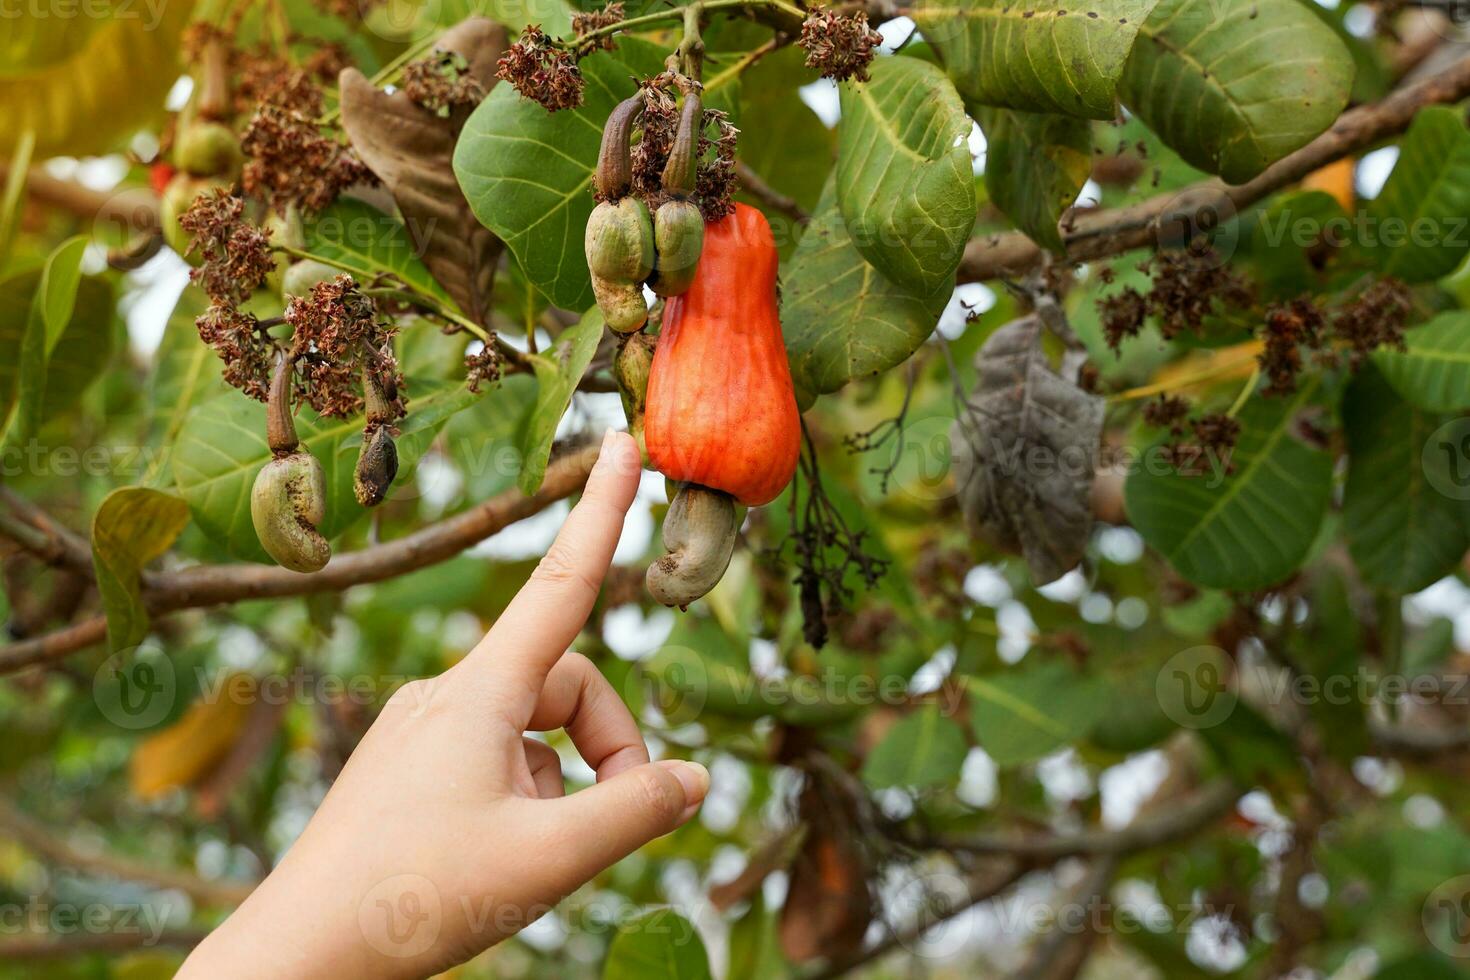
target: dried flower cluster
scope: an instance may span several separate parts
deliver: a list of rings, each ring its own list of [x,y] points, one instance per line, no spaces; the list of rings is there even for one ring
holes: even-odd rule
[[[256,227],[243,220],[244,201],[227,189],[215,189],[199,196],[191,207],[179,219],[181,227],[192,236],[189,251],[201,254],[202,264],[191,272],[190,278],[211,298],[211,305],[195,322],[201,339],[215,350],[223,363],[222,379],[256,400],[266,400],[272,363],[273,343],[252,314],[237,309],[263,283],[274,269],[268,231]]]
[[[180,226],[192,236],[189,253],[197,252],[203,260],[201,265],[191,273],[191,278],[215,303],[229,305],[239,304],[264,283],[274,268],[274,259],[270,250],[270,232],[251,225],[243,219],[244,202],[229,189],[217,188],[200,195],[179,220]]]
[[[679,116],[677,76],[672,72],[665,72],[644,82],[645,108],[640,121],[640,135],[632,150],[633,192],[653,209],[663,201],[662,175],[674,142]],[[707,221],[716,221],[733,211],[732,199],[736,188],[735,159],[739,130],[729,122],[727,114],[720,110],[704,109],[699,148],[700,163],[697,168],[694,199]]]
[[[1258,360],[1271,382],[1264,393],[1270,395],[1286,394],[1295,390],[1297,376],[1304,365],[1303,349],[1315,351],[1317,363],[1333,366],[1339,360],[1333,344],[1345,347],[1352,370],[1358,369],[1367,357],[1381,347],[1404,349],[1403,333],[1412,311],[1412,296],[1403,282],[1391,278],[1374,281],[1354,299],[1330,314],[1308,296],[1268,310],[1264,340],[1265,348]]]
[[[581,106],[584,83],[576,58],[537,26],[528,24],[520,37],[498,61],[497,77],[510,83],[519,93],[553,111]]]
[[[248,396],[262,402],[267,400],[273,360],[274,345],[255,317],[230,304],[214,303],[195,322],[200,338],[213,349],[222,361],[222,379]]]
[[[1264,347],[1258,361],[1269,382],[1263,393],[1268,396],[1288,394],[1295,390],[1297,376],[1303,367],[1302,348],[1321,348],[1326,318],[1324,311],[1308,297],[1302,297],[1268,311],[1263,339]]]
[[[402,390],[403,380],[392,350],[393,326],[378,320],[372,299],[362,294],[352,276],[343,274],[314,286],[310,297],[292,297],[283,317],[293,328],[290,355],[298,367],[294,391],[297,400],[306,402],[321,415],[342,417],[357,412],[363,404],[357,381],[364,371],[370,372],[384,390],[395,393]]]
[[[873,60],[876,48],[882,43],[882,35],[869,27],[866,12],[860,11],[846,16],[824,9],[810,12],[802,26],[798,45],[806,51],[805,66],[818,70],[822,76],[841,82],[852,78],[862,83],[869,79],[867,69]]]
[[[322,133],[316,121],[323,109],[322,91],[302,72],[294,71],[278,80],[246,129],[240,144],[248,159],[243,172],[244,190],[265,200],[277,212],[284,215],[293,203],[306,212],[317,212],[329,205],[346,188],[357,183],[374,183],[377,179],[349,147]]]
[[[403,71],[402,88],[406,95],[420,106],[442,118],[447,118],[453,109],[476,106],[486,95],[484,88],[471,73],[464,57],[456,52],[436,50],[429,55],[405,66]]]
[[[1140,270],[1152,274],[1152,284],[1147,296],[1130,287],[1098,302],[1106,338],[1112,349],[1117,350],[1123,341],[1138,334],[1149,316],[1157,317],[1163,337],[1172,338],[1185,331],[1200,333],[1207,318],[1222,308],[1249,306],[1254,302],[1254,295],[1248,283],[1230,269],[1210,247],[1193,244],[1190,248],[1160,251],[1139,265]]]
[[[578,38],[582,38],[591,32],[617,24],[625,19],[624,6],[622,2],[611,2],[598,11],[584,12],[575,12],[572,16],[572,28]],[[593,46],[607,50],[614,50],[616,46],[615,37],[610,34],[597,40]]]
[[[313,50],[299,67],[280,55],[275,48],[263,43],[252,49],[242,49],[236,46],[233,31],[201,21],[190,25],[180,40],[185,64],[198,65],[203,59],[206,48],[214,44],[221,44],[227,55],[227,70],[232,82],[232,107],[237,117],[249,117],[262,103],[273,102],[309,112],[308,104],[315,99],[319,106],[320,92],[315,83],[334,83],[340,70],[350,64],[350,58],[341,43],[312,38]]]
[[[1407,286],[1397,279],[1389,278],[1375,281],[1354,301],[1338,311],[1331,321],[1334,337],[1348,346],[1354,369],[1377,348],[1388,347],[1403,351],[1405,345],[1403,334],[1412,311],[1412,298]]]
[[[464,360],[467,376],[467,388],[474,393],[479,393],[483,384],[495,384],[501,377],[502,359],[498,351],[492,345],[487,345],[478,351],[466,354]]]
[[[1146,424],[1167,430],[1172,438],[1162,446],[1167,462],[1183,475],[1199,475],[1210,471],[1211,467],[1204,465],[1206,461],[1225,461],[1225,472],[1234,472],[1234,465],[1227,460],[1236,445],[1241,431],[1240,423],[1229,414],[1209,413],[1190,419],[1191,406],[1188,400],[1178,396],[1161,394],[1158,399],[1145,405],[1142,415]],[[1191,437],[1189,442],[1182,441],[1187,436]]]

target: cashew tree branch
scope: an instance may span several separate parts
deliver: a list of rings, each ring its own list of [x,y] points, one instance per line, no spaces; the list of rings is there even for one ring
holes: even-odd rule
[[[513,489],[396,540],[337,556],[318,572],[301,574],[280,567],[254,564],[201,565],[144,577],[142,595],[150,613],[157,616],[182,609],[212,606],[252,599],[277,598],[341,591],[355,585],[381,581],[445,561],[477,543],[577,492],[584,484],[599,452],[596,443],[573,450],[550,463],[542,487],[529,497]],[[98,616],[47,634],[0,648],[0,675],[50,662],[101,641],[106,635],[105,617]]]
[[[1245,184],[1230,186],[1218,180],[1207,181],[1126,207],[1077,214],[1071,231],[1063,236],[1069,260],[1076,262],[1104,259],[1180,237],[1181,230],[1187,232],[1232,218],[1242,210],[1323,167],[1407,130],[1417,112],[1430,105],[1456,103],[1470,96],[1470,57],[1463,57],[1447,69],[1415,83],[1405,85],[1378,102],[1349,110],[1326,132]],[[956,277],[961,282],[1020,277],[1042,265],[1045,252],[1023,233],[1009,232],[972,239],[968,244]]]

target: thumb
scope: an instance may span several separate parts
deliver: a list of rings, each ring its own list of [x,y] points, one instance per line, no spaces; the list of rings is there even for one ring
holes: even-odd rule
[[[564,871],[570,880],[563,883],[570,891],[647,843],[679,827],[693,816],[709,789],[709,772],[699,763],[680,760],[665,760],[636,766],[569,796],[543,802],[554,811],[549,822],[558,840],[572,842]]]

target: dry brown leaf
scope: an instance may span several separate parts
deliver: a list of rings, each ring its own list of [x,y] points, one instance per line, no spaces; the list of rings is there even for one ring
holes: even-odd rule
[[[243,730],[255,699],[256,686],[253,676],[240,674],[231,676],[212,695],[193,702],[178,721],[146,739],[136,747],[130,760],[129,774],[131,791],[143,800],[156,797],[174,788],[188,786],[207,776],[229,753]]]
[[[444,118],[414,102],[401,90],[389,93],[376,87],[355,68],[346,68],[339,77],[343,126],[359,156],[391,191],[417,249],[432,274],[471,320],[488,324],[494,275],[504,244],[475,218],[453,174],[452,157],[456,139],[472,108],[459,106]],[[470,74],[487,93],[495,81],[496,62],[508,44],[504,28],[485,18],[475,17],[462,22],[442,36],[437,49],[461,55]]]
[[[855,830],[857,823],[845,794],[815,773],[808,773],[808,783],[798,807],[809,831],[790,869],[790,886],[778,925],[782,953],[795,964],[821,958],[835,959],[859,949],[875,913],[869,882],[870,861]]]
[[[1093,518],[1091,495],[1104,411],[1104,399],[1086,392],[1051,369],[1041,348],[1042,317],[1035,313],[1002,326],[985,343],[977,355],[978,387],[953,427],[951,438],[954,470],[965,520],[978,535],[1004,551],[1024,555],[1036,585],[1053,582],[1079,563],[1088,542]]]

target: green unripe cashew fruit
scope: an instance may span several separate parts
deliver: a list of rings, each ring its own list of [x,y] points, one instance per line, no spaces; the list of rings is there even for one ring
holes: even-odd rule
[[[267,441],[273,455],[259,473],[252,487],[251,512],[253,527],[264,550],[280,565],[297,572],[314,572],[325,566],[331,557],[330,545],[316,528],[325,518],[326,491],[323,469],[319,461],[300,446],[291,412],[292,361],[284,355],[279,355],[274,371],[267,406]]]
[[[725,572],[731,559],[738,529],[735,501],[728,494],[693,484],[684,484],[676,494],[663,523],[662,540],[667,552],[650,564],[645,581],[650,594],[661,604],[682,609],[714,588]]]
[[[630,196],[615,202],[606,201],[597,205],[587,224],[585,249],[595,296],[609,326],[621,334],[639,329],[646,322],[648,310],[641,286],[653,270],[654,250],[654,234],[651,216],[642,201]]]
[[[594,176],[599,203],[587,222],[584,246],[595,297],[609,327],[622,334],[639,330],[647,320],[647,307],[641,285],[654,270],[654,227],[646,204],[629,195],[632,177],[630,142],[633,124],[645,107],[642,92],[616,105],[603,131],[598,164]]]
[[[197,177],[181,172],[173,177],[165,189],[160,201],[160,226],[166,243],[178,254],[191,264],[197,266],[202,262],[202,256],[196,252],[187,254],[192,236],[180,226],[179,219],[193,204],[200,195],[216,188],[229,187],[228,182],[215,178]]]
[[[314,572],[325,566],[331,557],[330,545],[316,529],[325,516],[325,481],[321,463],[308,452],[299,449],[285,455],[273,457],[260,472],[252,488],[251,501],[251,517],[258,539],[271,558],[284,567],[299,572]]]
[[[656,343],[655,339],[642,332],[635,332],[624,338],[614,361],[614,374],[630,433],[638,443],[640,452],[646,455],[644,435],[644,414],[646,405],[648,381],[651,371]]]
[[[699,143],[703,122],[702,102],[698,90],[691,86],[686,91],[674,142],[661,179],[662,188],[671,198],[659,206],[655,215],[655,275],[650,285],[656,294],[663,297],[679,296],[689,289],[695,277],[704,241],[704,219],[699,209],[689,198],[696,188]]]
[[[340,269],[322,262],[310,259],[302,259],[289,264],[282,277],[281,292],[283,298],[294,297],[306,297],[311,295],[313,287],[319,283],[332,280],[341,273]]]
[[[657,295],[667,297],[681,295],[689,289],[695,276],[703,246],[704,232],[704,219],[697,205],[687,200],[670,200],[661,205],[655,214],[654,229],[656,256],[655,268],[656,274],[650,285]]]
[[[243,161],[239,140],[230,128],[218,122],[195,122],[185,127],[179,135],[174,148],[174,161],[181,170],[197,176],[233,177],[238,175]]]

